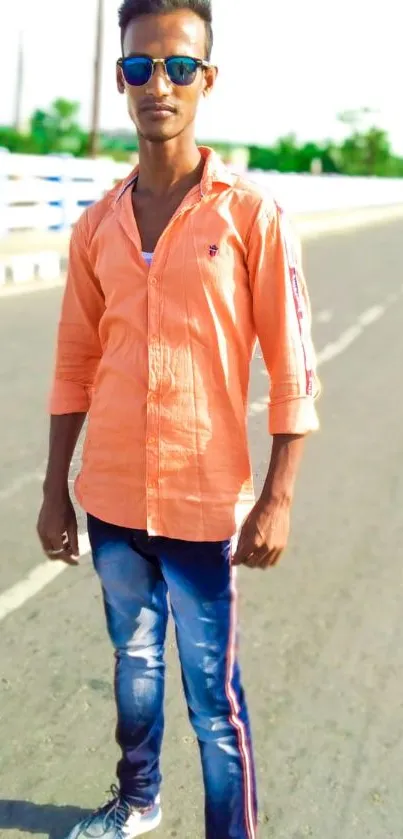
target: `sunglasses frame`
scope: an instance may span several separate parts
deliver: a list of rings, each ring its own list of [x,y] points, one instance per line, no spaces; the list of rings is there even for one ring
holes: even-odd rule
[[[135,54],[123,57],[122,57],[117,60],[117,64],[121,69],[126,82],[129,86],[138,87],[142,87],[149,83],[154,75],[157,66],[162,65],[166,75],[172,84],[179,87],[185,87],[193,84],[194,80],[187,85],[182,85],[172,80],[167,69],[167,62],[171,59],[186,59],[195,62],[196,68],[196,74],[198,69],[211,69],[214,65],[204,60],[195,58],[191,56],[183,55],[171,55],[164,58],[157,58],[155,59],[148,55],[144,54]],[[140,85],[130,85],[125,76],[124,69],[124,62],[134,58],[147,59],[147,61],[151,63],[152,69],[149,79]]]

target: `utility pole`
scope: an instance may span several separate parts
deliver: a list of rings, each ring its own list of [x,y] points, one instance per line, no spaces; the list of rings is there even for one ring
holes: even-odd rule
[[[93,92],[92,117],[89,147],[89,152],[91,157],[95,158],[98,150],[100,111],[101,85],[102,69],[103,45],[104,15],[104,0],[97,0],[96,44],[95,49],[94,76]]]
[[[17,61],[17,70],[15,94],[15,102],[14,125],[15,130],[18,132],[22,132],[22,109],[23,95],[24,73],[24,60],[23,37],[22,29],[19,34]]]

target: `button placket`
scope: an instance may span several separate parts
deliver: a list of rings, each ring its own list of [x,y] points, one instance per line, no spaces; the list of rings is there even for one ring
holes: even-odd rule
[[[163,347],[160,332],[160,298],[161,286],[158,274],[160,262],[160,258],[164,251],[164,243],[173,226],[177,220],[191,210],[203,199],[201,190],[197,195],[196,191],[188,197],[174,215],[159,240],[155,250],[148,277],[148,343],[149,377],[147,406],[146,453],[147,497],[147,529],[154,532],[159,523],[159,476],[160,464],[159,449],[160,445],[159,434],[159,389],[161,384],[162,368],[161,356]],[[150,437],[156,440],[154,447],[148,442]],[[156,392],[155,397],[151,395],[155,388]]]
[[[148,280],[148,350],[149,370],[146,435],[146,464],[147,486],[147,529],[152,532],[158,525],[159,499],[158,495],[159,479],[159,441],[158,437],[159,415],[158,395],[161,379],[161,344],[159,332],[160,299],[158,278],[154,272],[154,261]]]

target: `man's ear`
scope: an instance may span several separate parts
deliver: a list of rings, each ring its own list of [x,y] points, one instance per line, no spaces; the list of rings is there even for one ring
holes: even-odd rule
[[[203,95],[206,97],[211,93],[214,87],[218,74],[218,68],[212,65],[204,70],[204,78]]]
[[[117,87],[118,91],[121,95],[125,93],[125,84],[122,69],[118,63],[116,66],[116,75]]]

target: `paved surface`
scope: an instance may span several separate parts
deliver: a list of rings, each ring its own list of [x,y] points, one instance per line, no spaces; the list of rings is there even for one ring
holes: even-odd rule
[[[402,763],[403,753],[403,640],[402,601],[403,488],[402,379],[403,337],[403,268],[402,221],[317,240],[306,246],[306,262],[315,317],[315,339],[323,361],[322,432],[309,443],[295,507],[292,543],[281,568],[265,576],[244,572],[240,577],[243,668],[254,724],[260,790],[262,839],[400,839],[403,835]],[[1,623],[0,714],[0,839],[28,837],[59,839],[83,812],[100,803],[113,778],[116,751],[113,741],[112,656],[106,639],[98,584],[86,559],[79,570],[68,571]],[[2,455],[0,486],[0,590],[5,591],[43,560],[33,534],[46,452],[45,398],[61,289],[0,300],[0,427]],[[165,828],[153,834],[158,839],[202,839],[202,800],[197,750],[186,718],[174,648],[170,636],[166,737],[164,755]],[[266,470],[269,452],[265,413],[255,411],[250,420],[251,445],[258,486]],[[267,382],[258,357],[254,364],[250,399],[255,403],[264,398]]]

